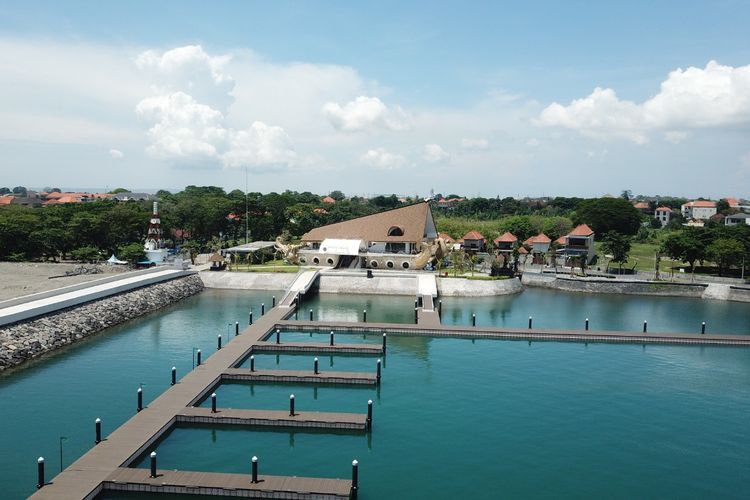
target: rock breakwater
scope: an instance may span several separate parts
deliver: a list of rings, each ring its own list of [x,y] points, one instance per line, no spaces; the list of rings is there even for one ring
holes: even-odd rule
[[[0,328],[0,371],[19,365],[27,361],[78,341],[110,327],[159,309],[200,292],[204,287],[202,280],[196,274],[168,281],[159,283],[56,312]]]

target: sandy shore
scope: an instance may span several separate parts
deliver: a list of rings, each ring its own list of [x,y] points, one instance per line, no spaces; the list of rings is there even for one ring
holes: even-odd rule
[[[102,278],[112,274],[124,272],[126,268],[119,266],[110,266],[102,265],[98,266],[103,272],[99,274],[90,274],[74,276],[64,276],[66,271],[71,271],[81,264],[26,263],[20,263],[0,262],[0,301],[11,299],[25,295],[46,291],[66,286]],[[94,267],[92,264],[85,267]]]

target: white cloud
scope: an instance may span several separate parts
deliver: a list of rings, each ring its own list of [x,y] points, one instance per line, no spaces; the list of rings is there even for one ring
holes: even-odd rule
[[[537,147],[540,145],[540,141],[538,139],[534,138],[531,138],[526,141],[526,145],[530,147]]]
[[[347,132],[369,131],[377,128],[398,131],[408,129],[407,117],[405,112],[398,106],[389,109],[381,100],[376,97],[360,96],[342,106],[334,102],[329,102],[324,105],[322,112],[335,129]]]
[[[266,123],[255,121],[250,128],[232,133],[229,149],[222,157],[224,164],[229,167],[234,167],[272,165],[289,165],[294,163],[297,157],[292,141],[282,127],[265,125]]]
[[[406,166],[408,162],[406,158],[399,154],[390,153],[381,147],[376,149],[371,149],[361,156],[361,161],[366,164],[381,169],[394,169]]]
[[[469,150],[488,150],[489,144],[487,140],[483,138],[463,138],[461,141],[461,148]]]
[[[429,163],[434,163],[443,162],[449,160],[451,155],[446,151],[438,144],[428,144],[424,146],[423,155],[423,159]]]
[[[603,89],[598,87],[587,97],[573,100],[567,107],[555,102],[542,111],[536,123],[540,125],[562,127],[577,130],[585,135],[598,138],[620,137],[628,139],[638,144],[648,142],[648,133],[653,130],[666,130],[665,138],[672,142],[684,140],[684,129],[690,129],[741,126],[750,124],[750,66],[730,67],[711,61],[703,69],[694,67],[673,70],[661,84],[659,93],[641,104],[619,99],[613,89]]]
[[[122,159],[124,156],[123,152],[117,149],[110,149],[109,152],[111,158],[117,160]]]
[[[685,131],[668,131],[663,134],[666,141],[677,144],[685,140],[690,134]]]

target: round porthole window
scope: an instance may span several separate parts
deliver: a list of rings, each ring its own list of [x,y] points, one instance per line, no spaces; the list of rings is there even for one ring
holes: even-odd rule
[[[410,265],[408,262],[404,262],[403,261],[402,266],[404,269],[409,269]]]
[[[313,259],[313,263],[317,265],[320,261],[318,257],[314,257]]]
[[[328,258],[327,261],[328,265],[333,265],[334,263],[334,262],[332,258]]]
[[[372,260],[370,263],[370,266],[373,268],[377,268],[378,266],[378,262],[376,260]]]
[[[306,259],[305,257],[301,257],[300,260],[301,263],[304,264],[306,263]]]
[[[395,266],[394,265],[393,261],[387,261],[386,264],[387,267],[391,269]]]

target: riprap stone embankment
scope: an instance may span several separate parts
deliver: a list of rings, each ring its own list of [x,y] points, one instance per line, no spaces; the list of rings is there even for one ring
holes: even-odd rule
[[[9,325],[0,328],[0,371],[20,364],[90,336],[107,328],[154,311],[200,292],[204,287],[202,280],[196,274],[155,284],[38,317]]]

